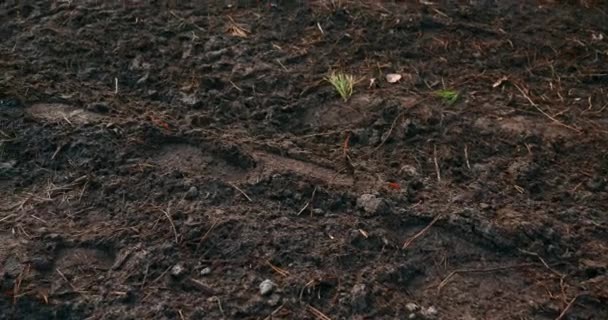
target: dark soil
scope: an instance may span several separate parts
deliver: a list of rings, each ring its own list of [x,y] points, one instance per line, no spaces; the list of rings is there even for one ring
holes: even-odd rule
[[[281,1],[208,1],[149,4],[145,1],[11,1],[0,3],[0,319],[608,319],[608,6],[605,1],[384,1]],[[360,79],[349,102],[344,102],[324,79],[331,70],[350,73]],[[454,104],[442,100],[436,92],[449,89],[460,94]],[[269,293],[261,296],[260,285],[266,278],[276,284]],[[403,76],[398,83],[387,83],[389,72]]]

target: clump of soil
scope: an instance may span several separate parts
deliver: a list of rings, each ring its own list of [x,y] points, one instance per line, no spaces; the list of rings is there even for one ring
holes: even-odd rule
[[[608,153],[607,112],[608,16],[602,2],[508,1],[447,2],[343,1],[209,1],[204,4],[78,1],[7,2],[0,5],[0,290],[0,319],[604,319],[608,318]],[[349,101],[345,103],[323,79],[334,69],[360,78]],[[459,99],[448,103],[436,95],[439,90],[455,90]],[[387,83],[386,74],[400,74],[399,82]]]

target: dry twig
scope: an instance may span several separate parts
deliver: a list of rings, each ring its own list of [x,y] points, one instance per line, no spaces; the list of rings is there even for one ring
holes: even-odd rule
[[[198,251],[204,240],[208,237],[212,230],[216,227],[217,223],[218,222],[214,222],[211,226],[201,238],[199,241],[199,243],[197,245],[195,252],[198,253]]]
[[[437,149],[435,144],[434,146],[434,151],[433,156],[436,173],[437,180],[440,184],[441,181],[441,178],[440,169],[437,158]]]
[[[457,274],[470,273],[479,273],[488,272],[499,271],[517,268],[521,268],[533,266],[538,266],[538,264],[532,263],[523,264],[508,266],[497,267],[481,269],[460,269],[452,271],[445,279],[441,281],[437,288],[438,294],[444,286]]]
[[[577,299],[582,295],[580,294],[572,298],[561,313],[560,314],[555,320],[562,320],[566,316],[568,312],[572,307]]]
[[[308,311],[312,314],[318,318],[316,319],[325,320],[331,320],[331,318],[330,318],[317,309],[313,307],[310,305],[308,305],[307,308]]]
[[[266,263],[269,267],[279,274],[284,277],[287,277],[289,274],[289,272],[281,268],[274,265],[269,261],[267,259]]]
[[[529,102],[530,104],[542,114],[557,124],[564,127],[574,131],[581,134],[581,130],[572,126],[565,124],[562,122],[558,120],[544,111],[530,98],[520,86],[514,83],[513,84],[520,92]]]
[[[441,214],[438,214],[428,225],[413,236],[404,242],[402,249],[406,249],[410,246],[412,242],[419,238],[427,232],[436,221],[440,218]]]
[[[241,193],[249,202],[253,202],[251,198],[241,189],[233,183],[229,183],[232,187]]]
[[[178,234],[176,228],[170,215],[168,211],[161,209],[159,210],[165,215],[169,222],[172,230],[174,234],[176,244],[179,244]]]

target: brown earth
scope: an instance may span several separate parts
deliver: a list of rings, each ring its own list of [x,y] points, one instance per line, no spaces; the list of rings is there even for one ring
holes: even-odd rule
[[[608,6],[606,2],[506,1],[317,1],[313,2],[211,1],[145,4],[141,1],[7,1],[0,9],[0,319],[608,319]],[[331,70],[351,73],[360,79],[350,100],[344,103],[324,79]],[[460,94],[454,104],[441,100],[436,92],[449,89]],[[265,296],[260,294],[260,285],[267,279],[275,284]],[[388,72],[403,75],[398,84],[385,81]]]

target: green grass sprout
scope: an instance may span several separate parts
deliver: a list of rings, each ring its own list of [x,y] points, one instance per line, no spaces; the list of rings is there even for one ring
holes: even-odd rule
[[[458,99],[460,95],[457,91],[453,90],[446,89],[442,89],[435,92],[435,95],[442,99],[444,102],[450,105],[454,104]]]
[[[329,82],[334,88],[346,103],[351,96],[352,96],[355,83],[357,82],[354,76],[349,74],[339,73],[332,72],[329,76],[324,79]]]

